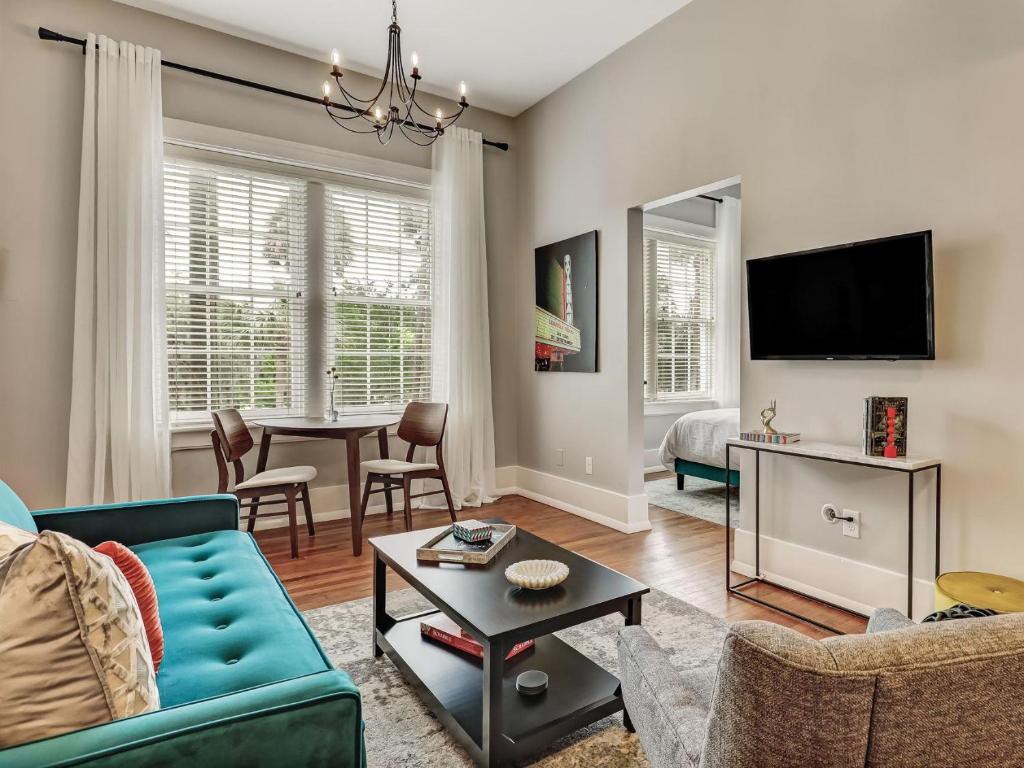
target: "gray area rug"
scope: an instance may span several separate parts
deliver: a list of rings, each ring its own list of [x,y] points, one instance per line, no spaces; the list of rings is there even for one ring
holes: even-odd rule
[[[334,665],[348,672],[362,692],[369,768],[431,768],[472,767],[472,761],[428,710],[387,658],[373,659],[371,653],[371,597],[309,611],[303,614]],[[726,629],[723,620],[659,591],[653,589],[644,599],[643,624],[669,653],[671,663],[682,670],[717,662]],[[619,768],[649,765],[636,738],[622,727],[621,714],[598,722],[561,740],[529,764],[550,768]],[[617,673],[616,635],[624,620],[618,616],[608,616],[559,633],[558,636],[613,673]],[[403,615],[430,607],[412,588],[388,594],[388,611],[394,615]]]
[[[725,484],[690,476],[685,478],[685,490],[679,491],[676,487],[676,476],[646,481],[645,490],[648,497],[648,503],[666,509],[695,517],[724,526],[725,522]],[[738,527],[739,513],[739,503],[738,489],[733,487],[731,497],[730,527],[734,528]]]

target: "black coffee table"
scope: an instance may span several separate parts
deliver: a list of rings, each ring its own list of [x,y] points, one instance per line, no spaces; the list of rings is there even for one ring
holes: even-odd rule
[[[635,580],[520,529],[515,538],[486,567],[417,561],[415,551],[443,527],[369,539],[374,553],[374,655],[386,654],[449,731],[479,765],[494,766],[517,760],[544,748],[565,735],[624,708],[618,679],[551,633],[609,614],[622,613],[628,626],[641,622],[641,598],[650,588]],[[569,565],[569,578],[556,588],[534,592],[513,587],[503,576],[506,566],[525,559],[553,559]],[[484,645],[483,661],[422,637],[420,619],[440,610]],[[438,609],[397,619],[386,612],[386,570],[389,566]],[[523,670],[540,669],[549,675],[549,689],[539,696],[527,697],[516,692],[515,679]],[[505,656],[515,643],[533,638],[536,646],[505,662]],[[624,711],[627,729],[632,727]]]

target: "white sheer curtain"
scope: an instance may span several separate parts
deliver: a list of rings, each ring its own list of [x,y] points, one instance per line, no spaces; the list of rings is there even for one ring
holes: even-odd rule
[[[478,132],[452,126],[433,146],[432,194],[433,198],[434,313],[433,330],[433,399],[450,403],[444,447],[445,463],[455,507],[476,506],[494,500],[495,472],[485,235],[482,138]]]
[[[740,271],[742,265],[740,247],[740,231],[741,203],[739,199],[726,196],[718,206],[716,226],[717,232],[715,289],[715,361],[713,381],[713,396],[719,407],[738,407],[740,395],[740,352],[741,314],[740,307],[741,295]]]
[[[88,34],[85,52],[85,93],[82,141],[71,411],[65,500],[71,505],[169,496],[169,443],[165,377],[162,181],[162,124],[160,51]]]

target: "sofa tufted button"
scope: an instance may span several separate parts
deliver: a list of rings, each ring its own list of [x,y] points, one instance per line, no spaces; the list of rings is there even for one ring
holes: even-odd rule
[[[222,600],[223,598],[220,596],[215,596],[210,598],[211,603],[212,602],[217,602]]]
[[[200,577],[202,581],[203,580],[209,580],[213,578],[213,576],[209,574]]]
[[[228,659],[224,664],[231,665],[238,663],[239,659]]]
[[[219,630],[223,630],[227,628],[229,626],[226,624],[220,624],[215,627],[215,629]]]

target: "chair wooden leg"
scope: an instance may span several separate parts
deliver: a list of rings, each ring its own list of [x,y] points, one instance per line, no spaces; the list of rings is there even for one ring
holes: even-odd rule
[[[369,499],[372,485],[375,479],[373,474],[368,474],[364,483],[364,488],[360,508],[358,512],[361,519],[365,519]]]
[[[441,473],[440,478],[452,522],[456,522],[457,518],[448,482],[445,473]]]
[[[301,495],[308,533],[309,536],[315,536],[315,531],[311,507],[311,503],[309,497],[309,489],[307,483],[303,483]]]
[[[260,497],[253,497],[249,504],[249,514],[247,518],[247,531],[251,534],[254,530]]]
[[[298,537],[296,513],[296,489],[290,489],[285,492],[287,501],[287,505],[289,529],[291,552],[291,556],[294,560],[299,557],[298,548]]]
[[[411,499],[411,481],[408,475],[403,475],[404,516],[405,522],[405,527],[407,531],[412,531]]]

